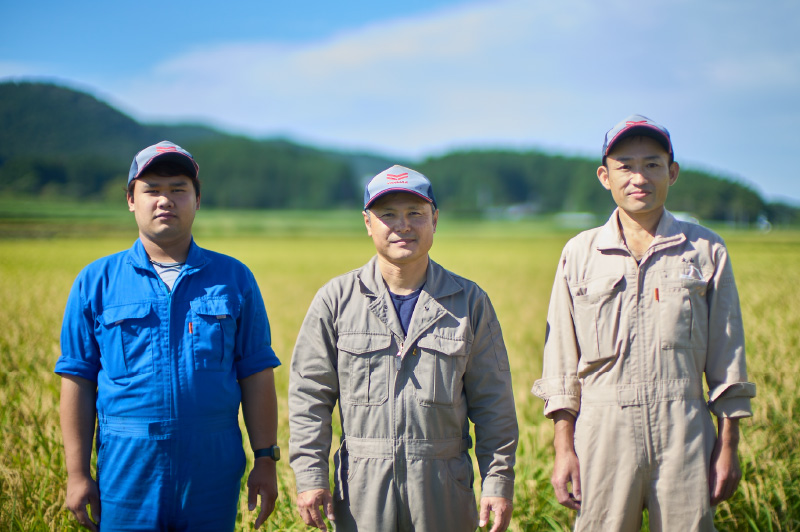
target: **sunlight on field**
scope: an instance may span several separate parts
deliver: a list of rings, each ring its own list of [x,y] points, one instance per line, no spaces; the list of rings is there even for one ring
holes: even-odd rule
[[[59,352],[58,339],[63,310],[72,280],[83,266],[98,257],[129,247],[133,237],[89,239],[75,236],[63,239],[0,239],[0,406],[0,528],[14,530],[77,530],[71,518],[63,508],[65,474],[58,422],[59,378],[51,372]],[[725,233],[739,286],[745,321],[750,379],[758,384],[758,396],[754,403],[755,417],[742,423],[741,457],[745,477],[735,497],[717,510],[717,525],[722,530],[795,530],[800,528],[800,424],[800,364],[800,234],[776,232],[768,235]],[[525,231],[518,228],[488,231],[480,225],[447,222],[438,233],[431,256],[443,266],[478,282],[490,295],[498,313],[510,355],[520,432],[513,531],[567,530],[572,516],[556,504],[550,486],[552,424],[542,416],[542,403],[528,392],[534,380],[540,376],[547,304],[558,255],[569,234]],[[274,348],[285,365],[276,370],[280,412],[279,441],[284,450],[288,448],[287,392],[288,366],[299,325],[316,290],[331,277],[362,265],[372,255],[373,247],[356,223],[339,219],[336,223],[345,237],[310,223],[298,237],[283,230],[246,231],[248,236],[228,235],[210,224],[198,225],[198,244],[237,257],[252,269],[262,289],[272,327]],[[306,530],[293,508],[294,478],[287,460],[279,462],[280,500],[266,530]],[[243,496],[240,530],[252,530],[254,515],[247,511]],[[231,228],[250,223],[233,220]]]

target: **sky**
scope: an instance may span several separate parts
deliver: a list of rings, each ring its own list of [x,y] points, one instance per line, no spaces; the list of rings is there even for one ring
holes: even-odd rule
[[[325,148],[369,151],[417,160],[456,149],[485,148],[535,149],[599,158],[605,132],[630,114],[643,114],[666,126],[672,135],[676,158],[684,168],[704,170],[746,183],[767,199],[800,205],[800,173],[792,166],[800,153],[800,1],[780,0],[756,3],[751,0],[548,0],[501,0],[307,1],[245,0],[227,3],[193,0],[119,2],[33,0],[0,3],[0,80],[43,80],[89,92],[143,123],[200,122],[230,132],[265,138],[278,136]]]

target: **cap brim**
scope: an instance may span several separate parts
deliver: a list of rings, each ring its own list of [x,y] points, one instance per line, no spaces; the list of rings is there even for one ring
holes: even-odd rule
[[[644,125],[636,125],[638,126],[631,127],[619,133],[609,144],[604,155],[608,156],[612,149],[621,141],[627,138],[635,136],[643,136],[651,138],[659,142],[659,143],[668,153],[672,154],[672,147],[671,142],[662,131],[656,128]]]
[[[398,187],[396,188],[391,188],[383,190],[378,193],[372,197],[368,203],[364,207],[365,209],[369,208],[376,200],[385,195],[391,193],[395,193],[400,192],[412,194],[421,198],[430,203],[435,205],[434,201],[429,198],[423,194],[417,192],[406,188]]]
[[[191,178],[196,178],[198,173],[198,168],[194,162],[187,156],[178,152],[166,152],[157,155],[146,162],[139,170],[136,177],[140,176],[152,165],[157,162],[172,162],[177,164],[186,170],[186,175]]]

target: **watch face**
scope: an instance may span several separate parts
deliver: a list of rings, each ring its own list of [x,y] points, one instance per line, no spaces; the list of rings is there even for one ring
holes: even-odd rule
[[[280,449],[278,445],[273,445],[273,446],[266,448],[261,449],[254,451],[254,458],[259,458],[266,457],[270,458],[275,461],[280,460]]]

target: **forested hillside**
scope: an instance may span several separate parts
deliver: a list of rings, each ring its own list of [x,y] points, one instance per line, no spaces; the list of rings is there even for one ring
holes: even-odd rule
[[[279,139],[255,139],[227,134],[201,125],[146,125],[138,122],[89,94],[46,83],[0,83],[0,194],[7,196],[43,196],[98,200],[120,199],[131,159],[138,149],[166,138],[192,151],[200,165],[204,205],[234,208],[304,208],[357,207],[363,196],[363,183],[370,176],[395,163],[408,164],[432,178],[440,205],[449,210],[477,214],[513,206],[524,213],[550,213],[564,211],[609,212],[613,205],[609,194],[600,187],[595,176],[598,160],[531,151],[476,150],[455,152],[419,161],[402,161],[379,154],[353,153],[318,149]],[[779,204],[767,204],[755,191],[735,181],[684,168],[678,183],[670,191],[669,207],[675,211],[688,211],[703,219],[752,222],[764,214],[774,223],[798,222],[798,209]]]

